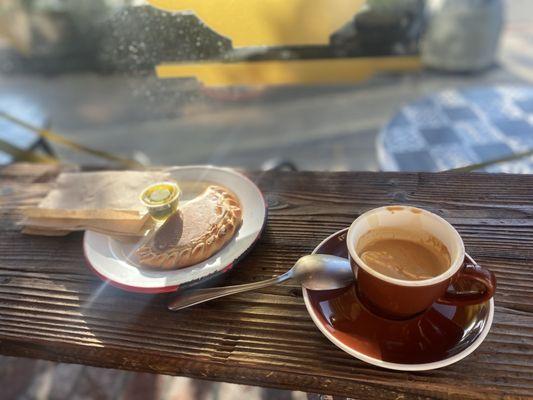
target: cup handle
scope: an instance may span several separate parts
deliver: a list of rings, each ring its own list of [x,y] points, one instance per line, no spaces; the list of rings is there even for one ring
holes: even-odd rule
[[[467,253],[462,267],[452,282],[456,284],[463,282],[467,283],[468,288],[468,283],[478,283],[484,288],[481,290],[472,289],[452,291],[448,290],[438,301],[438,303],[445,304],[463,306],[483,303],[490,299],[494,294],[496,287],[496,279],[494,274],[487,269],[478,265]]]

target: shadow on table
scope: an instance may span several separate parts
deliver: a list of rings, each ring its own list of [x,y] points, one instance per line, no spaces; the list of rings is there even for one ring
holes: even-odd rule
[[[76,340],[84,342],[95,349],[99,364],[122,369],[138,369],[140,364],[147,362],[142,367],[157,369],[158,365],[149,365],[158,356],[164,356],[167,352],[173,359],[194,361],[211,360],[221,357],[228,357],[231,353],[231,349],[224,345],[226,341],[225,337],[231,337],[239,321],[228,321],[228,316],[221,317],[219,308],[210,303],[177,312],[167,311],[167,304],[174,294],[146,294],[127,292],[117,288],[93,275],[89,269],[84,266],[85,260],[81,259],[70,271],[77,279],[61,281],[66,292],[79,294],[76,305],[80,312],[78,323],[81,332],[75,334]],[[190,398],[199,400],[213,398],[213,394],[222,390],[230,392],[240,397],[241,390],[252,390],[253,394],[249,399],[291,399],[291,392],[262,388],[239,387],[225,388],[222,384],[194,379],[190,380],[181,378],[170,385],[164,382],[170,378],[162,375],[135,373],[125,383],[122,393],[128,398],[151,399],[161,398],[161,390],[178,390],[190,394]],[[240,266],[211,283],[215,285],[242,283],[243,278],[239,276]],[[220,321],[220,326],[202,323],[206,319]],[[171,372],[172,366],[168,366],[163,372]],[[208,326],[208,331],[202,332],[203,326]],[[100,353],[100,346],[104,347]]]

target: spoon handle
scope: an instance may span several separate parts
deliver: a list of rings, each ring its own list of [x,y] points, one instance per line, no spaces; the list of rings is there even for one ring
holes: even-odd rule
[[[180,295],[169,303],[168,309],[174,311],[182,309],[218,298],[270,286],[286,281],[292,277],[291,271],[289,271],[277,277],[262,281],[239,285],[202,289],[187,291]]]

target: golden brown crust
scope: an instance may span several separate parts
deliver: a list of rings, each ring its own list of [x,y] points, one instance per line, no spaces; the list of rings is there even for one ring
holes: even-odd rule
[[[230,241],[242,223],[242,211],[241,206],[236,196],[223,187],[217,186],[209,186],[202,195],[186,204],[180,211],[169,217],[149,241],[138,249],[136,253],[141,265],[151,268],[160,269],[174,269],[187,267],[208,259]]]

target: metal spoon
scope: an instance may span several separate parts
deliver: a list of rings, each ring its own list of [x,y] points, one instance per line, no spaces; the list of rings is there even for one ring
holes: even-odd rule
[[[299,259],[291,269],[285,273],[277,277],[262,281],[239,285],[204,289],[193,290],[185,292],[169,303],[168,308],[175,311],[194,305],[218,298],[274,285],[292,279],[306,288],[313,290],[325,290],[336,289],[348,286],[354,279],[353,273],[347,259],[329,255],[322,255],[316,254],[305,256]]]

